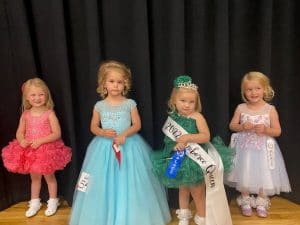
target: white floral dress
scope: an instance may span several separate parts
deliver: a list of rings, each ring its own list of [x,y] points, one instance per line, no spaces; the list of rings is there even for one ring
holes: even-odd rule
[[[290,192],[291,190],[290,184],[286,170],[285,165],[279,146],[274,138],[264,135],[258,135],[252,130],[248,131],[244,131],[233,134],[231,142],[232,147],[234,147],[236,151],[236,155],[234,161],[234,168],[230,174],[225,179],[226,184],[236,188],[239,192],[246,191],[255,194],[257,194],[261,192],[267,195],[281,194],[279,192]],[[250,122],[254,124],[263,124],[268,127],[270,127],[270,111],[274,106],[266,103],[260,110],[256,111],[249,109],[245,103],[238,105],[237,111],[238,109],[240,112],[240,123]]]

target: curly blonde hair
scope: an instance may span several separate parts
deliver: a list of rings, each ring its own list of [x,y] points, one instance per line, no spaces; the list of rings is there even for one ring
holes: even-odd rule
[[[131,87],[132,81],[132,77],[130,69],[124,64],[124,63],[112,60],[108,60],[110,61],[104,61],[104,62],[100,64],[100,66],[98,70],[98,86],[96,90],[100,95],[103,99],[107,96],[107,92],[104,86],[107,78],[108,73],[113,70],[114,70],[124,75],[124,90],[122,94],[125,96],[127,95]]]
[[[202,107],[200,98],[200,94],[199,94],[198,90],[187,88],[178,88],[174,87],[172,90],[170,97],[168,101],[169,114],[177,111],[175,103],[176,99],[176,96],[180,90],[188,90],[195,93],[196,97],[196,101],[195,110],[199,112],[203,111],[202,110]]]
[[[264,90],[264,92],[263,99],[268,102],[271,101],[275,94],[275,93],[272,87],[271,87],[269,78],[261,72],[252,71],[245,74],[241,82],[241,96],[244,102],[247,102],[247,100],[244,93],[245,91],[245,84],[250,81],[255,81],[259,82],[262,86]]]
[[[41,88],[45,94],[46,98],[46,102],[45,105],[47,109],[53,109],[54,107],[54,105],[49,88],[43,80],[39,78],[34,78],[27,80],[22,86],[22,104],[21,109],[22,107],[22,112],[31,108],[32,107],[28,100],[27,101],[27,96],[30,89],[30,88],[34,86],[35,87]]]

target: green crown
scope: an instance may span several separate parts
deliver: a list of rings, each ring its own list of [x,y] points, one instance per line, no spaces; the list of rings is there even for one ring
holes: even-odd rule
[[[179,88],[186,88],[196,90],[198,89],[197,85],[193,84],[192,82],[192,78],[190,76],[186,75],[182,75],[178,76],[175,80],[174,79],[173,86],[178,89]]]

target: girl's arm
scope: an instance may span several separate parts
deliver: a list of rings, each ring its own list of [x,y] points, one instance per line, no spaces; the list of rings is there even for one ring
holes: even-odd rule
[[[94,108],[90,125],[90,130],[93,134],[97,136],[101,136],[109,138],[112,138],[116,136],[116,131],[112,129],[103,129],[99,127],[100,121],[100,114],[101,113],[97,112]]]
[[[238,106],[235,111],[232,119],[229,125],[230,130],[235,132],[239,132],[245,130],[249,130],[254,128],[254,125],[252,123],[248,122],[246,122],[242,124],[240,122],[240,110],[238,110]]]
[[[191,117],[194,118],[196,120],[196,124],[197,128],[200,132],[195,134],[189,134],[183,135],[176,140],[178,142],[176,143],[181,143],[184,145],[185,145],[190,142],[197,143],[205,143],[209,142],[210,138],[210,132],[206,121],[202,114],[198,113],[196,113]]]
[[[18,127],[16,133],[16,138],[18,142],[19,142],[21,146],[25,148],[26,147],[30,144],[25,138],[25,122],[23,114],[22,114],[20,118]]]
[[[33,141],[31,145],[32,148],[37,148],[41,145],[47,143],[52,142],[60,138],[61,136],[61,130],[59,122],[56,116],[54,111],[51,111],[49,114],[49,121],[52,133],[44,137],[34,140]]]
[[[119,145],[123,144],[128,136],[130,136],[138,132],[141,128],[141,120],[138,112],[137,107],[134,107],[131,111],[131,120],[132,124],[129,128],[125,130],[114,139],[115,143]]]
[[[278,113],[274,106],[271,110],[270,113],[270,127],[267,127],[263,124],[256,125],[255,128],[256,133],[260,134],[264,134],[272,137],[276,137],[280,136],[281,132],[281,125],[280,125]]]

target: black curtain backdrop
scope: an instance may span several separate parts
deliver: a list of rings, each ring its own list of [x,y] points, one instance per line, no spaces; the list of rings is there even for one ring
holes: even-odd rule
[[[273,103],[278,109],[283,132],[278,139],[286,164],[292,186],[293,192],[283,196],[300,204],[300,179],[298,175],[300,152],[298,148],[300,122],[299,117],[300,108],[299,77],[300,66],[298,60],[300,56],[300,2],[295,0],[150,0],[64,0],[0,0],[0,93],[1,97],[0,112],[0,149],[14,138],[20,114],[21,94],[20,87],[24,81],[35,76],[44,79],[49,86],[54,99],[56,112],[61,124],[64,142],[73,148],[73,159],[66,169],[57,173],[59,193],[71,204],[74,188],[88,144],[92,137],[89,126],[93,106],[99,98],[96,93],[96,73],[100,62],[107,59],[123,60],[133,71],[133,90],[130,96],[137,101],[143,125],[140,133],[155,150],[162,146],[162,137],[161,128],[166,117],[167,102],[172,86],[173,79],[180,74],[189,74],[199,86],[203,107],[203,111],[213,135],[219,135],[228,143],[230,136],[228,125],[235,108],[240,101],[240,79],[248,71],[261,71],[269,76],[276,93]],[[0,210],[19,201],[30,200],[30,176],[8,173],[0,161]],[[170,192],[169,199],[171,207],[176,205],[177,198],[176,193]],[[47,200],[47,191],[44,186],[42,192],[42,199]]]

